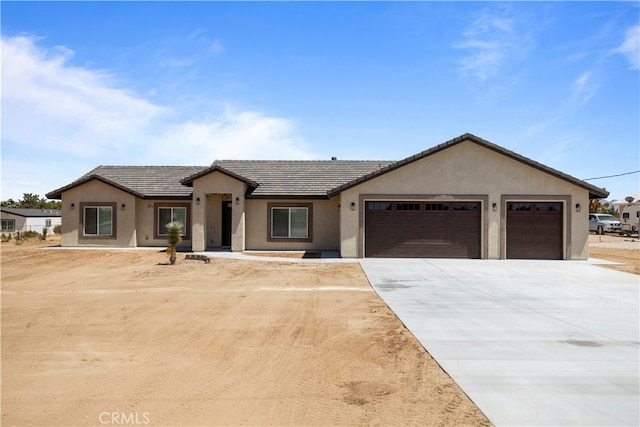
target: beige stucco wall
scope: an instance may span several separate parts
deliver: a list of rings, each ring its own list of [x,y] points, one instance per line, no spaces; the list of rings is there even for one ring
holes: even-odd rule
[[[232,232],[231,251],[243,251],[245,247],[245,232],[244,195],[247,187],[245,183],[220,172],[216,171],[197,179],[193,183],[193,201],[200,199],[200,203],[192,203],[192,250],[197,251],[204,251],[207,246],[207,235],[212,236],[211,232],[207,233],[208,227],[220,227],[216,222],[216,216],[213,212],[218,208],[214,202],[219,199],[206,196],[211,195],[224,195],[232,200]],[[234,202],[238,198],[238,203]]]
[[[108,246],[123,247],[136,246],[136,215],[137,205],[135,196],[97,180],[93,180],[64,192],[62,196],[62,229],[61,246]],[[115,203],[114,215],[116,222],[116,238],[106,238],[84,237],[80,225],[80,218],[82,214],[81,203]],[[126,207],[122,210],[123,203]],[[70,208],[73,203],[74,209]]]
[[[339,197],[335,197],[328,200],[306,199],[284,200],[264,200],[250,199],[246,200],[246,250],[338,250],[340,241],[339,236]],[[268,241],[268,235],[270,228],[268,221],[268,205],[271,201],[281,204],[291,204],[308,203],[312,204],[313,214],[312,242],[298,242],[285,240],[279,241]]]
[[[156,224],[155,219],[156,211],[156,204],[161,204],[165,206],[173,205],[177,206],[181,206],[186,203],[191,203],[191,200],[177,200],[155,199],[144,199],[136,198],[136,225],[137,245],[143,247],[166,247],[168,244],[165,237],[156,238],[155,228]],[[185,248],[190,248],[192,243],[190,236],[184,238],[178,247]]]
[[[364,222],[363,207],[366,199],[384,199],[386,195],[402,195],[406,199],[452,200],[482,200],[483,230],[483,258],[504,259],[504,231],[506,202],[513,200],[560,200],[564,202],[565,218],[564,222],[566,255],[567,259],[585,259],[588,255],[588,191],[517,161],[471,142],[463,142],[347,190],[341,194],[341,203],[345,208],[355,202],[355,210],[345,209],[340,210],[341,253],[343,257],[362,257],[364,244],[363,226]],[[577,203],[581,205],[581,212],[577,213],[575,207]],[[493,211],[492,204],[497,204],[497,210]]]

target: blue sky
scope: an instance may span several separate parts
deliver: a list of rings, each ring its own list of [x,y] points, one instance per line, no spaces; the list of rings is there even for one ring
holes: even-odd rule
[[[2,59],[2,199],[20,199],[25,191],[41,195],[67,184],[98,165],[208,165],[215,159],[364,159],[399,160],[468,132],[583,180],[640,170],[640,7],[636,2],[117,2],[1,2]],[[612,200],[640,191],[640,175],[636,173],[588,182],[609,189]]]

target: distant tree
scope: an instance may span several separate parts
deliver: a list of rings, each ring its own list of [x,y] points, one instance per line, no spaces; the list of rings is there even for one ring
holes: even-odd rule
[[[23,198],[17,202],[12,199],[5,201],[0,202],[0,207],[13,208],[22,208],[45,209],[61,209],[61,202],[48,200],[46,198],[42,198],[38,195],[30,193],[23,193]]]

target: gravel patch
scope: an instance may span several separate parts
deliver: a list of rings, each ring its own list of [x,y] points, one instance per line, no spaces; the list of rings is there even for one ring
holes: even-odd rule
[[[592,247],[610,248],[615,249],[636,250],[640,249],[640,241],[636,240],[630,240],[610,242],[602,242],[590,243],[589,246]]]

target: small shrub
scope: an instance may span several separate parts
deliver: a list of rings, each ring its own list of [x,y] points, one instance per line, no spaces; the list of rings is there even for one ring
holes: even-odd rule
[[[26,239],[34,238],[35,237],[39,237],[40,235],[39,233],[33,230],[28,230],[30,231],[25,231],[21,233],[21,236],[23,240]]]
[[[45,226],[42,230],[42,240],[45,240],[46,242],[46,239],[49,229],[46,227]]]
[[[176,248],[178,244],[182,241],[182,234],[183,224],[179,222],[172,222],[167,225],[167,241],[170,247],[168,250],[170,257],[170,265],[174,265],[176,260]]]
[[[60,235],[61,233],[61,226],[60,224],[53,226],[53,233],[57,235]]]
[[[4,243],[9,242],[11,239],[11,234],[8,234],[2,233],[0,237],[0,241]]]

